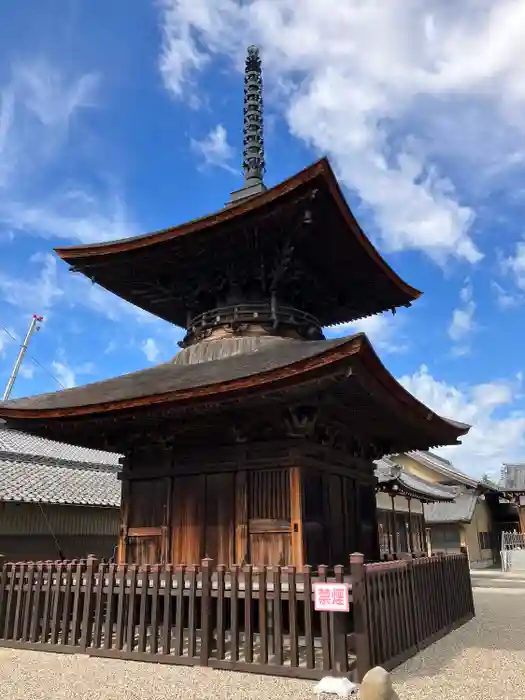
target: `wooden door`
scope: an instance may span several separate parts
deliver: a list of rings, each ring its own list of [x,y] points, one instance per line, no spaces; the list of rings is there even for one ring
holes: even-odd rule
[[[291,564],[293,560],[292,549],[291,516],[290,483],[290,470],[286,468],[248,471],[248,544],[249,562],[255,566],[270,565],[284,565]]]

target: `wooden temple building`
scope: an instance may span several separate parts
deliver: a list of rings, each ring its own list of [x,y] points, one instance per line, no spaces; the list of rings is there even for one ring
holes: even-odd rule
[[[454,443],[469,430],[466,425],[440,417],[406,391],[385,368],[364,334],[334,339],[324,338],[323,328],[410,305],[421,295],[390,268],[362,231],[349,208],[328,161],[324,158],[268,190],[263,183],[262,86],[259,53],[251,46],[246,63],[244,121],[244,185],[222,209],[197,220],[125,240],[56,249],[57,255],[73,269],[129,302],[187,330],[181,348],[171,361],[126,375],[62,391],[7,402],[0,406],[0,416],[11,426],[44,437],[123,454],[121,524],[119,555],[120,562],[194,564],[207,555],[220,564],[293,565],[346,563],[350,552],[362,551],[368,561],[379,558],[374,462],[384,455]]]
[[[376,498],[380,555],[396,555],[403,553],[429,553],[430,545],[425,517],[425,505],[440,503],[453,503],[458,491],[453,487],[427,481],[405,470],[388,457],[384,456],[376,462],[377,493]]]

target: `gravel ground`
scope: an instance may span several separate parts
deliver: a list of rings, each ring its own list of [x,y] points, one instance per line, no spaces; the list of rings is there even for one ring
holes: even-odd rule
[[[230,700],[313,699],[312,683],[245,674],[214,671],[205,669],[99,659],[78,656],[0,649],[0,678],[1,698],[7,700],[85,700],[176,700],[180,698],[186,700]],[[492,590],[476,591],[477,618],[432,646],[393,673],[394,684],[401,700],[442,700],[514,700],[525,698],[525,590]]]

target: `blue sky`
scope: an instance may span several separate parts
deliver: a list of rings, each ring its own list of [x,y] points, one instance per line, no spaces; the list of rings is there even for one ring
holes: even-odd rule
[[[10,333],[0,330],[0,382],[6,382],[18,349],[14,337],[22,337],[33,313],[44,314],[45,322],[28,351],[47,371],[27,357],[13,396],[32,394],[112,376],[170,359],[183,332],[124,303],[69,271],[53,254],[53,246],[118,238],[166,227],[220,208],[241,181],[242,71],[245,47],[253,41],[261,46],[265,75],[267,185],[271,185],[328,154],[360,224],[399,274],[425,294],[412,308],[329,331],[330,335],[365,330],[388,368],[406,387],[438,412],[474,424],[462,447],[442,451],[470,474],[498,473],[502,461],[524,459],[525,405],[523,398],[523,365],[525,266],[525,118],[522,68],[525,57],[525,5],[513,0],[460,0],[451,12],[441,2],[304,0],[299,4],[289,0],[166,0],[135,2],[120,0],[29,0],[24,3],[1,3],[0,17],[0,324]]]

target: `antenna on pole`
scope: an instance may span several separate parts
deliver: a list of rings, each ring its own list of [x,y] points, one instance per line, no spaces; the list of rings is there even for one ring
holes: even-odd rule
[[[12,371],[3,395],[3,402],[7,401],[9,398],[16,380],[23,359],[28,347],[31,337],[35,331],[40,330],[40,324],[44,321],[43,316],[38,316],[35,314],[32,318],[27,333],[23,342],[20,347],[19,352]]]

